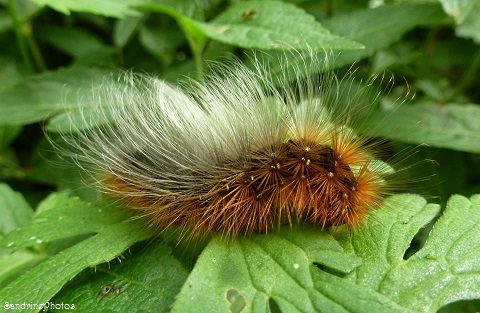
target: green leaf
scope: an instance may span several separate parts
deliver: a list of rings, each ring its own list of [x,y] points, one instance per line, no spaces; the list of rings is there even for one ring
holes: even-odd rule
[[[42,243],[75,236],[95,233],[100,231],[109,225],[122,221],[127,219],[127,213],[118,207],[111,205],[93,205],[82,201],[77,198],[69,198],[67,193],[53,193],[39,205],[36,216],[30,224],[17,228],[9,233],[3,239],[0,243],[5,247],[15,250],[25,247],[30,247]]]
[[[428,103],[419,103],[412,105],[404,105],[387,114],[386,118],[380,113],[370,115],[369,117],[376,121],[375,124],[365,124],[376,126],[366,130],[371,135],[376,136],[380,136],[405,142],[417,144],[427,144],[435,147],[448,148],[463,151],[480,153],[480,121],[477,116],[480,116],[480,106],[473,104],[452,104],[440,105]]]
[[[473,7],[478,1],[474,0],[439,0],[445,12],[454,18],[457,24],[461,24],[472,9]]]
[[[84,0],[80,1],[74,0],[33,0],[31,1],[41,6],[48,6],[55,10],[68,15],[72,11],[91,13],[111,17],[121,18],[125,16],[130,16],[137,15],[140,13],[132,7],[142,2],[141,0],[124,0],[120,1],[114,0],[104,0],[100,1],[96,0]]]
[[[118,256],[136,242],[149,238],[152,235],[142,225],[134,221],[122,222],[111,225],[103,229],[97,234],[61,252],[33,268],[23,275],[2,289],[0,291],[0,299],[8,299],[9,303],[44,303],[50,300],[61,288],[66,283],[81,271],[90,266],[94,266],[101,263],[109,261]],[[38,309],[28,309],[23,312],[37,312]],[[45,282],[48,276],[48,283]]]
[[[0,86],[0,91],[7,89],[11,87],[24,79],[23,75],[19,66],[16,62],[16,59],[13,57],[2,55],[0,55],[0,80],[2,83]]]
[[[24,169],[20,166],[18,158],[14,150],[10,147],[6,147],[0,150],[0,179],[15,178],[25,178],[25,173]],[[13,126],[3,125],[5,126],[0,126],[0,128],[7,129],[12,129],[18,126]]]
[[[179,295],[172,312],[224,312],[240,298],[244,308],[243,312],[268,312],[273,306],[283,312],[307,312],[316,311],[339,312],[434,312],[447,303],[465,299],[474,299],[480,297],[480,232],[476,226],[480,221],[480,194],[469,199],[459,196],[452,197],[443,215],[435,225],[425,246],[408,259],[404,260],[404,255],[416,233],[436,216],[440,206],[428,203],[421,197],[407,194],[390,197],[383,208],[372,212],[365,222],[353,233],[343,227],[331,230],[332,237],[324,232],[309,228],[297,230],[283,230],[279,233],[253,236],[249,239],[241,239],[228,246],[218,239],[212,241],[202,254]],[[341,269],[334,265],[343,262],[346,266]],[[314,263],[321,263],[322,267],[314,267]],[[347,274],[339,276],[339,271]]]
[[[143,4],[139,4],[138,7],[143,10],[155,12],[161,12],[169,15],[178,21],[178,20],[182,18],[186,18],[200,20],[204,20],[202,7],[198,1],[182,0],[154,0],[152,1],[147,1]]]
[[[426,3],[401,3],[396,5],[386,5],[378,8],[359,10],[352,13],[339,15],[327,20],[323,24],[326,28],[330,29],[333,34],[354,40],[364,45],[365,49],[350,51],[343,51],[334,57],[332,62],[326,65],[321,62],[316,63],[317,68],[308,68],[309,74],[329,70],[351,64],[372,55],[377,51],[386,47],[399,40],[404,33],[418,26],[437,25],[450,21],[438,4]],[[292,70],[297,68],[303,70],[312,57],[321,60],[332,59],[332,54],[323,52],[312,55],[308,53],[304,54],[302,58],[296,57],[288,60],[289,68],[285,71],[285,52],[269,52],[270,57],[265,59],[274,81],[279,77],[292,80],[296,78],[298,74]]]
[[[246,48],[271,49],[331,49],[348,50],[365,48],[361,44],[345,38],[331,34],[329,30],[316,21],[314,17],[292,4],[276,1],[249,1],[235,3],[209,23],[197,23],[198,27],[202,29],[208,37],[226,43]]]
[[[99,38],[91,33],[80,29],[60,27],[47,26],[41,28],[41,38],[71,56],[77,59],[85,58],[94,56],[98,59],[102,56],[111,56],[115,53],[113,47],[107,45]]]
[[[159,241],[155,241],[147,244],[133,247],[131,252],[124,254],[123,260],[119,263],[107,266],[98,266],[95,271],[88,276],[87,284],[72,284],[60,292],[51,302],[57,303],[74,303],[78,309],[84,312],[125,312],[127,307],[136,312],[169,312],[176,296],[187,278],[188,273],[172,255],[170,249]]]
[[[469,38],[474,39],[475,43],[480,44],[480,4],[478,1],[477,3],[466,17],[462,24],[458,25],[455,30],[456,35],[460,37]]]
[[[196,62],[197,66],[201,66],[202,61],[201,56],[202,51],[206,42],[206,38],[204,34],[193,19],[202,20],[204,19],[202,9],[198,1],[159,0],[140,6],[141,9],[153,12],[158,12],[167,14],[173,18],[177,22],[188,41]]]
[[[43,253],[39,253],[31,251],[26,249],[24,250],[16,251],[15,253],[11,254],[4,253],[0,254],[0,286],[6,286],[10,282],[16,278],[29,268],[44,259],[47,256]]]
[[[0,216],[2,217],[0,221],[0,234],[5,235],[9,233],[13,230],[22,225],[26,224],[31,221],[33,215],[33,211],[30,206],[23,197],[20,193],[14,191],[6,184],[0,182]]]
[[[250,239],[240,239],[231,244],[227,244],[218,238],[212,241],[203,252],[177,298],[172,312],[225,312],[229,310],[230,295],[235,295],[237,299],[243,299],[245,307],[242,312],[269,312],[269,307],[273,301],[282,312],[311,312],[315,311],[338,312],[381,312],[403,312],[402,308],[380,294],[357,286],[338,277],[338,273],[348,273],[360,264],[361,259],[350,253],[345,253],[332,236],[311,226],[304,226],[297,229],[284,228],[280,233],[264,235],[255,235]],[[324,265],[329,272],[318,269],[313,263]]]
[[[92,86],[100,85],[106,72],[96,68],[90,67],[70,67],[72,68],[63,69],[45,74],[34,76],[8,89],[0,91],[0,124],[9,125],[22,125],[40,121],[53,114],[69,107],[74,107],[78,105],[80,99],[84,102],[92,102]]]
[[[335,66],[338,67],[350,64],[363,58],[371,55],[376,51],[382,49],[399,40],[404,33],[416,27],[423,26],[429,26],[447,23],[449,20],[443,12],[440,6],[435,3],[414,3],[405,2],[394,5],[387,5],[373,9],[368,9],[356,11],[350,14],[345,14],[336,16],[324,22],[325,27],[329,28],[334,34],[352,39],[364,45],[366,49],[355,51],[343,51],[336,60]]]
[[[116,47],[123,48],[127,43],[135,34],[140,26],[144,23],[146,17],[147,16],[143,15],[139,17],[138,16],[132,17],[126,17],[122,19],[117,21],[114,28],[113,37],[113,41]]]
[[[370,220],[359,236],[352,237],[342,234],[337,237],[346,251],[355,251],[356,255],[363,256],[363,262],[346,278],[361,286],[372,288],[409,310],[417,312],[435,312],[445,304],[466,299],[478,299],[480,295],[480,234],[477,226],[480,221],[480,194],[469,199],[461,196],[453,196],[449,201],[443,214],[434,226],[423,248],[404,261],[404,253],[416,231],[426,221],[435,214],[435,206],[431,205],[416,211],[410,210],[413,205],[406,205],[400,210],[385,210],[375,212],[375,218],[378,222]]]
[[[168,32],[163,31],[161,26],[144,25],[139,31],[139,40],[143,47],[154,56],[166,67],[170,65],[175,59],[177,50],[180,45],[185,42],[186,38],[182,34],[181,30],[177,28],[173,28]]]
[[[35,16],[39,14],[40,8],[36,4],[31,1],[27,0],[18,0],[13,2],[13,7],[15,11],[14,15],[17,15],[13,18],[11,11],[8,15],[8,21],[4,21],[5,15],[1,14],[0,23],[0,33],[5,30],[5,25],[8,28],[14,26],[13,19],[17,17],[19,21],[23,23],[32,20]],[[9,5],[7,1],[2,1],[3,7],[8,7]]]
[[[20,126],[0,125],[0,150],[8,147],[11,142],[19,135],[22,130],[22,127]]]
[[[1,12],[0,10],[0,34],[1,34],[8,30],[12,27],[12,22],[11,18],[7,12],[2,10]]]

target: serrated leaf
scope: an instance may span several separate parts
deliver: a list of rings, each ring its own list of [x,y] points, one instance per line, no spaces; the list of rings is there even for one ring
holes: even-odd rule
[[[16,228],[20,226],[29,223],[33,216],[33,211],[30,206],[27,202],[23,197],[21,193],[13,191],[7,184],[0,183],[0,217],[1,215],[0,224],[0,235],[5,235],[9,233]]]
[[[105,228],[97,234],[61,252],[33,268],[23,275],[2,289],[0,291],[0,299],[8,299],[9,303],[44,303],[51,299],[61,288],[67,282],[85,268],[109,261],[118,256],[136,242],[149,238],[152,235],[142,225],[134,221],[124,222],[111,225]],[[39,309],[27,309],[23,312],[37,312]],[[44,283],[47,276],[48,278],[48,284]]]
[[[445,12],[454,18],[457,24],[461,24],[472,9],[473,7],[478,1],[474,0],[439,0]]]
[[[129,307],[136,312],[169,312],[172,304],[181,287],[187,278],[187,272],[171,254],[170,249],[157,240],[133,249],[130,253],[125,253],[122,262],[108,266],[98,266],[95,272],[89,275],[87,283],[69,286],[51,301],[55,303],[73,303],[83,312],[125,312]]]
[[[1,245],[14,251],[21,248],[33,246],[42,243],[75,236],[79,235],[92,234],[100,231],[109,225],[128,219],[127,214],[119,208],[111,205],[93,205],[82,201],[78,198],[69,198],[67,193],[54,193],[44,200],[39,207],[36,215],[32,222],[22,227],[18,227],[6,235],[0,242]]]
[[[427,204],[425,200],[419,196],[405,194],[392,197],[385,203],[384,208],[373,212],[364,225],[353,235],[344,229],[332,233],[339,242],[346,252],[354,253],[363,259],[362,264],[346,277],[352,281],[360,281],[363,286],[377,290],[382,284],[382,279],[386,273],[390,270],[390,264],[403,261],[403,258],[412,240],[420,228],[429,223],[439,212],[439,206],[434,204]]]
[[[417,212],[403,209],[412,207],[411,205],[405,206],[400,210],[386,210],[376,212],[374,223],[368,223],[358,236],[350,237],[344,234],[336,236],[346,251],[354,251],[357,256],[363,256],[363,262],[347,278],[359,285],[373,289],[409,310],[417,312],[435,312],[445,304],[466,299],[478,299],[480,295],[480,265],[477,261],[480,257],[480,232],[477,227],[480,220],[480,196],[476,195],[470,199],[460,196],[454,196],[450,199],[442,216],[435,225],[424,247],[407,260],[403,257],[406,249],[416,231],[429,217],[433,217],[438,209],[433,205],[422,206]]]
[[[141,0],[124,0],[120,1],[114,0],[104,0],[100,1],[94,0],[84,0],[80,1],[72,0],[33,0],[31,1],[41,6],[48,6],[55,10],[65,14],[69,14],[73,11],[91,13],[111,17],[121,18],[127,16],[139,15],[139,12],[132,7],[142,2]]]
[[[351,64],[372,55],[377,51],[386,47],[399,40],[404,33],[418,26],[436,25],[448,22],[448,18],[442,10],[439,4],[425,3],[409,3],[405,2],[394,5],[386,5],[378,8],[359,10],[352,13],[339,15],[324,21],[323,25],[336,35],[351,39],[363,45],[365,49],[350,51],[343,51],[334,57],[334,61],[326,65],[320,62],[316,63],[317,68],[308,68],[309,73],[329,70]],[[277,77],[284,77],[291,80],[295,79],[299,73],[295,73],[290,69],[305,72],[304,65],[313,57],[309,52],[302,56],[288,60],[290,72],[285,72],[285,52],[269,52],[270,58],[265,58],[274,81],[277,81]],[[331,53],[321,52],[313,55],[315,59],[321,60],[332,58]]]
[[[335,49],[342,50],[363,49],[363,45],[343,37],[331,34],[329,30],[316,21],[313,17],[300,8],[292,4],[276,1],[249,1],[235,3],[209,23],[197,23],[198,27],[203,30],[208,37],[226,43],[246,48],[271,49]]]
[[[218,240],[212,241],[202,254],[177,299],[172,312],[194,312],[191,305],[195,305],[195,312],[220,312],[228,310],[230,300],[227,295],[234,295],[244,300],[244,312],[268,312],[271,304],[282,311],[295,312],[317,311],[334,312],[383,312],[390,311],[435,312],[445,304],[467,299],[478,299],[480,295],[480,232],[476,226],[480,221],[480,194],[469,199],[457,195],[450,199],[442,216],[435,225],[424,247],[405,261],[404,255],[416,233],[436,216],[440,206],[426,203],[423,198],[413,195],[398,195],[388,199],[383,209],[373,211],[364,224],[353,233],[344,228],[333,229],[331,233],[343,249],[338,257],[347,256],[353,266],[343,278],[312,266],[316,259],[307,254],[316,243],[319,250],[325,249],[325,239],[333,242],[324,232],[311,230],[311,236],[294,230],[287,237],[285,232],[266,236],[254,236],[250,239],[242,239],[227,247]],[[294,242],[290,238],[301,238],[310,245],[306,250],[300,242]],[[352,253],[360,258],[361,264],[353,262]]]
[[[477,116],[480,116],[480,106],[475,104],[450,104],[442,105],[427,103],[419,103],[414,105],[405,105],[400,107],[393,112],[389,113],[387,118],[382,118],[372,115],[370,117],[377,121],[376,126],[370,129],[370,134],[376,136],[383,136],[388,138],[416,144],[427,144],[435,147],[455,149],[456,150],[480,153],[480,121]]]
[[[22,125],[40,121],[53,114],[69,107],[74,107],[78,105],[80,99],[84,102],[93,102],[91,90],[93,86],[101,84],[103,78],[106,72],[96,68],[78,67],[72,67],[67,69],[63,69],[45,74],[34,76],[8,89],[0,91],[0,124],[9,125]],[[83,90],[83,94],[79,93]]]
[[[314,262],[339,272],[349,272],[360,264],[360,259],[342,250],[337,242],[327,233],[315,228],[304,226],[305,228],[292,230],[288,228],[283,229],[280,233],[254,236],[250,239],[240,239],[229,245],[218,239],[212,241],[203,252],[177,298],[172,312],[228,312],[232,299],[228,296],[233,294],[245,302],[243,312],[269,312],[269,303],[274,302],[282,312],[312,312],[316,311],[335,312],[404,312],[402,308],[385,297],[369,290],[360,288],[353,283],[347,282],[333,274],[325,272],[314,266]]]

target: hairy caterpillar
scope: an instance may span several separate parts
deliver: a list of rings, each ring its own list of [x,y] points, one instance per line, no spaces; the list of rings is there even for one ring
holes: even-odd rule
[[[371,207],[379,206],[395,186],[391,179],[394,173],[387,163],[379,161],[382,151],[379,142],[362,135],[362,128],[376,126],[359,123],[357,117],[369,111],[368,95],[378,96],[379,92],[368,84],[359,90],[353,87],[351,75],[339,81],[333,73],[302,75],[321,64],[319,60],[309,61],[293,54],[283,61],[284,72],[276,77],[269,76],[269,67],[255,57],[253,70],[236,61],[224,66],[220,65],[201,82],[186,81],[182,89],[150,76],[126,73],[106,79],[96,92],[98,104],[90,110],[82,110],[80,120],[67,111],[73,132],[61,134],[69,154],[95,178],[101,190],[128,206],[159,232],[172,225],[178,225],[182,236],[197,238],[212,232],[219,232],[230,238],[255,232],[266,232],[277,223],[290,224],[300,219],[323,228],[345,224],[351,227],[359,223]],[[287,81],[287,69],[293,70],[297,79],[293,84]],[[301,62],[294,66],[288,61],[291,56]]]

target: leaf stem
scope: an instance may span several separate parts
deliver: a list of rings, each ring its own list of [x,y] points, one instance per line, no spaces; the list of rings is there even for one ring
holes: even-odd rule
[[[204,43],[199,43],[193,35],[186,32],[185,34],[191,50],[195,63],[195,64],[197,71],[197,77],[199,81],[203,81],[204,77],[204,71],[202,53],[204,47]]]
[[[28,30],[29,30],[25,35],[32,56],[36,67],[39,72],[44,72],[48,69],[47,68],[45,61],[41,53],[38,45],[36,41],[34,36],[32,34],[31,27],[32,26],[28,25]]]
[[[198,79],[201,81],[203,81],[204,77],[204,71],[202,53],[202,49],[198,49],[198,47],[194,47],[191,45],[190,45],[193,55],[197,71]]]
[[[17,10],[15,6],[14,0],[7,0],[7,4],[9,12],[13,22],[14,31],[16,36],[17,42],[18,47],[23,60],[24,65],[26,69],[29,73],[34,73],[35,71],[27,46],[22,29],[23,25],[19,18]]]
[[[203,32],[201,31],[188,19],[182,17],[177,19],[179,25],[185,35],[191,50],[195,63],[197,71],[197,74],[199,81],[203,81],[204,77],[204,70],[202,53],[206,43],[206,38]]]

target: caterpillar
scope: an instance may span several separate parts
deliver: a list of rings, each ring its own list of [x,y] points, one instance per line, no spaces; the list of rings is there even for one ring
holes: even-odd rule
[[[395,189],[395,171],[388,163],[380,161],[383,152],[382,141],[373,140],[361,132],[367,127],[376,127],[359,121],[358,116],[368,114],[371,108],[369,96],[378,97],[382,91],[372,87],[374,79],[367,81],[363,87],[355,88],[353,72],[340,79],[330,70],[323,74],[315,73],[312,69],[326,69],[331,61],[327,57],[323,62],[311,54],[308,58],[292,54],[283,58],[281,74],[272,76],[270,67],[257,56],[252,57],[254,66],[250,68],[238,61],[215,65],[202,82],[187,80],[180,86],[173,86],[153,76],[128,73],[108,77],[95,92],[97,105],[80,111],[80,118],[67,110],[72,130],[61,134],[64,150],[94,178],[99,189],[127,207],[159,233],[175,224],[183,237],[194,240],[215,232],[232,239],[257,232],[266,233],[278,224],[291,224],[299,220],[325,228],[341,225],[352,227],[360,224],[371,208],[381,206],[385,197]],[[296,74],[293,83],[288,77],[292,71]]]

